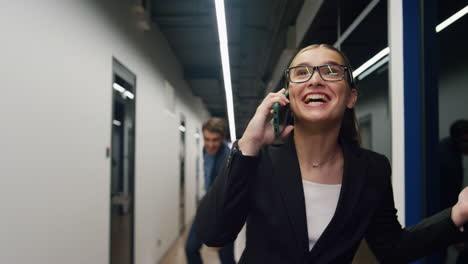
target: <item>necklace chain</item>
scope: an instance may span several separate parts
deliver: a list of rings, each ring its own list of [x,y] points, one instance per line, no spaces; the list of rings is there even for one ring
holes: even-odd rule
[[[314,168],[318,168],[322,166],[333,159],[338,151],[336,149],[335,151],[327,160],[320,162],[312,162],[312,167]]]

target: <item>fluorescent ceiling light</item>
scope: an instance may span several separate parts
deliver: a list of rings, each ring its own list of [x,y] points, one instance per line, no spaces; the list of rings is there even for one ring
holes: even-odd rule
[[[386,56],[381,60],[365,71],[360,74],[357,78],[358,80],[362,80],[363,79],[372,73],[383,65],[389,61],[389,56]]]
[[[122,93],[126,91],[127,90],[118,84],[117,83],[113,83],[113,88],[118,91]]]
[[[215,0],[216,15],[220,47],[221,59],[222,64],[224,85],[226,98],[228,116],[230,132],[231,140],[232,142],[236,140],[235,119],[233,106],[232,87],[230,71],[227,31],[225,14],[224,1],[222,0]]]
[[[355,78],[367,69],[384,57],[389,54],[390,50],[389,47],[387,47],[381,51],[374,56],[354,71],[353,70],[353,74],[354,78]]]
[[[130,92],[130,91],[126,91],[122,94],[124,95],[130,99],[134,99],[134,97],[133,93]]]
[[[356,78],[370,67],[381,59],[389,54],[389,47],[387,47],[362,65],[354,71],[353,70],[353,74],[354,78]],[[454,22],[468,13],[468,5],[438,25],[436,27],[436,32],[439,32]],[[365,77],[373,71],[369,71],[366,75],[366,76],[362,76],[358,79],[362,79]],[[379,63],[379,66],[383,64],[384,63]],[[385,62],[389,60],[387,58],[387,60]],[[374,67],[377,68],[379,67]]]
[[[436,27],[436,32],[439,32],[454,22],[468,13],[468,5],[444,21],[438,25]]]
[[[122,96],[127,97],[128,97],[128,98],[133,100],[134,98],[134,94],[127,90],[123,87],[120,85],[116,83],[113,83],[113,87],[114,89],[122,94]]]

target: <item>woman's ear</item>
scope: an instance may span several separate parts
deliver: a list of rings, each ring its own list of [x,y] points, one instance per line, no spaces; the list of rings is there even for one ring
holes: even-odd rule
[[[356,89],[354,88],[352,88],[351,91],[350,96],[347,103],[347,108],[352,109],[354,106],[357,100],[358,94]]]

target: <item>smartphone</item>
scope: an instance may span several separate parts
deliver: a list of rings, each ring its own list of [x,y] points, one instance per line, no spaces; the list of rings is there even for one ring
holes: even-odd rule
[[[275,103],[273,106],[273,126],[275,137],[279,137],[287,126],[293,124],[292,117],[289,104],[283,107],[279,103]],[[286,97],[289,98],[289,93],[288,90],[285,94]]]

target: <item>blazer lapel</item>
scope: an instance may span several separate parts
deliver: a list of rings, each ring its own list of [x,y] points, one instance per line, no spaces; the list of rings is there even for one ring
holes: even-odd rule
[[[310,257],[314,257],[324,251],[330,243],[336,243],[339,239],[340,234],[346,223],[346,219],[350,217],[356,205],[358,205],[361,191],[365,181],[367,167],[367,163],[359,148],[353,147],[341,140],[340,142],[343,150],[344,160],[343,178],[342,185],[337,206],[335,213],[330,222],[310,252]]]
[[[280,191],[281,197],[289,219],[296,241],[297,248],[301,254],[298,258],[303,259],[307,256],[308,252],[307,218],[306,217],[304,195],[301,174],[292,135],[287,138],[285,143],[279,146],[271,148],[270,154],[274,171],[274,177]]]

